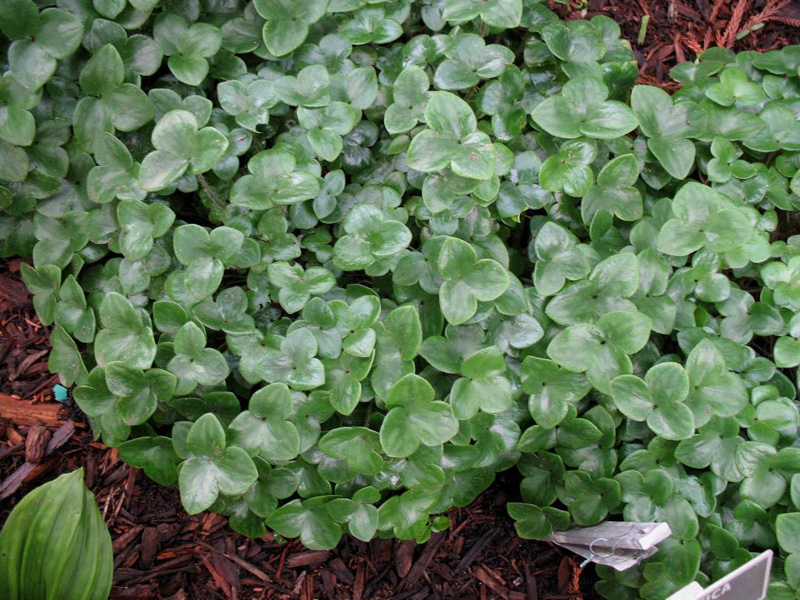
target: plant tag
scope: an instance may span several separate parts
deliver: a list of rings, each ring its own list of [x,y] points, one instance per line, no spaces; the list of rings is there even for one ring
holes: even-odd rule
[[[68,396],[68,389],[60,384],[56,384],[53,388],[54,395],[54,399],[58,402],[64,403],[68,401],[69,397]]]
[[[591,527],[579,527],[555,533],[549,540],[585,558],[587,563],[592,562],[624,571],[634,566],[657,551],[656,545],[671,535],[671,531],[667,523],[643,523],[610,521]]]
[[[767,594],[773,554],[773,550],[767,550],[705,589],[695,582],[671,595],[667,600],[763,600]]]

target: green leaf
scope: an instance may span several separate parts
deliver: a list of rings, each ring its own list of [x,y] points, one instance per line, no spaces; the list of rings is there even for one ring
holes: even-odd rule
[[[428,77],[423,69],[415,65],[409,65],[397,77],[392,88],[393,102],[387,109],[384,118],[385,127],[390,134],[402,133],[414,127],[418,121],[424,118],[424,111],[428,103],[430,96],[428,91],[430,84]]]
[[[93,54],[80,73],[80,85],[86,95],[100,96],[115,89],[124,82],[124,65],[122,59],[114,46],[108,44]]]
[[[326,12],[328,0],[301,0],[290,7],[279,0],[258,0],[254,5],[259,14],[267,20],[263,30],[263,38],[268,50],[275,56],[283,56],[298,48],[304,41],[309,31],[309,27],[321,18]]]
[[[181,394],[191,393],[197,385],[215,385],[225,380],[229,374],[229,368],[224,356],[218,350],[211,348],[206,348],[206,336],[203,330],[191,321],[181,327],[175,335],[174,349],[175,354],[167,365],[167,370],[178,377],[178,389]]]
[[[153,28],[153,36],[163,50],[165,55],[169,57],[168,65],[173,75],[181,82],[193,86],[198,86],[202,83],[209,71],[208,57],[212,57],[219,51],[222,40],[220,30],[208,23],[201,22],[188,25],[184,18],[174,13],[164,13],[159,15]]]
[[[651,86],[636,86],[631,93],[631,106],[640,124],[642,132],[648,137],[647,144],[649,149],[668,173],[677,179],[684,179],[692,169],[695,157],[695,146],[687,138],[700,136],[706,128],[707,118],[706,112],[698,105],[690,101],[675,103],[662,89]]]
[[[621,503],[621,487],[617,481],[606,478],[598,478],[594,480],[587,474],[581,471],[571,471],[566,474],[564,482],[565,500],[569,504],[570,513],[577,524],[581,526],[592,526],[603,520],[607,515],[609,510],[616,508]]]
[[[797,544],[800,540],[800,513],[795,512],[778,515],[776,522],[776,530],[778,541],[782,550],[791,553],[795,553],[800,552],[800,545]]]
[[[194,174],[201,174],[211,169],[224,153],[228,146],[228,139],[214,127],[208,127],[198,130],[197,118],[191,113],[184,110],[174,110],[166,114],[156,125],[152,134],[152,142],[156,150],[148,154],[142,162],[139,179],[142,188],[149,191],[156,191],[164,188],[187,171]]]
[[[554,22],[545,24],[542,30],[542,37],[550,51],[554,55],[561,60],[577,63],[590,63],[602,58],[606,50],[600,33],[588,22]]]
[[[638,285],[638,260],[633,253],[623,252],[606,259],[597,264],[588,279],[567,287],[551,300],[546,307],[546,312],[549,317],[559,323],[567,325],[583,322],[592,322],[611,311],[634,311],[634,305],[627,299],[636,292]]]
[[[56,325],[51,332],[50,341],[52,347],[48,361],[48,366],[51,371],[58,374],[63,385],[70,386],[76,383],[80,385],[87,380],[87,371],[76,344],[73,340],[60,325]]]
[[[337,499],[330,502],[327,507],[330,514],[338,521],[347,522],[350,533],[358,539],[368,542],[375,536],[379,523],[379,511],[370,503],[377,502],[380,498],[380,493],[374,488],[369,487],[361,489],[353,495],[353,500]]]
[[[0,79],[0,97],[4,103],[0,108],[0,137],[12,145],[30,146],[33,142],[36,130],[35,117],[28,111],[37,105],[41,99],[40,93],[30,91],[21,86],[10,72]]]
[[[170,373],[160,369],[150,369],[144,372],[137,369],[131,368],[120,362],[111,362],[106,367],[106,384],[108,388],[114,395],[119,397],[116,406],[119,417],[125,425],[133,426],[143,424],[153,415],[160,403],[164,406],[175,392],[177,383],[176,377]]]
[[[609,93],[608,89],[600,79],[585,76],[572,79],[563,87],[561,97],[549,97],[539,104],[530,115],[538,126],[554,136],[565,138],[577,138],[583,135],[594,138],[609,139],[625,135],[637,127],[638,123],[631,109],[619,102],[607,100]]]
[[[705,112],[693,102],[680,102],[674,103],[667,93],[657,87],[640,85],[633,88],[631,95],[631,106],[638,119],[643,133],[650,138],[659,137],[693,137],[704,130],[705,122]]]
[[[58,62],[40,45],[24,39],[13,43],[8,50],[8,60],[15,78],[25,87],[31,89],[37,89],[41,87],[52,77]]]
[[[117,198],[121,200],[143,200],[146,194],[138,185],[137,169],[128,149],[114,136],[107,132],[102,132],[95,141],[95,159],[99,166],[90,169],[87,180],[87,194],[90,200],[99,204],[106,204]]]
[[[10,182],[21,182],[25,180],[30,166],[29,159],[24,149],[0,139],[0,179]]]
[[[96,438],[102,437],[103,441],[110,446],[118,446],[128,439],[132,429],[123,423],[117,411],[117,398],[107,387],[103,368],[96,367],[81,381],[74,391],[74,397],[77,404],[91,420],[93,430]],[[52,332],[55,336],[57,328]]]
[[[718,82],[713,84],[706,90],[705,95],[718,104],[725,106],[730,106],[736,103],[741,106],[754,106],[765,100],[766,96],[761,86],[748,80],[747,76],[743,71],[733,68],[727,68],[720,73]]]
[[[743,476],[735,462],[735,449],[743,440],[738,434],[739,430],[738,425],[731,419],[714,418],[706,425],[700,428],[699,433],[679,443],[675,452],[675,457],[684,464],[693,468],[703,469],[710,467],[713,473],[728,481],[740,481]]]
[[[689,140],[684,138],[658,136],[648,139],[647,145],[649,149],[663,167],[665,171],[677,179],[685,179],[693,168],[696,150],[694,144]]]
[[[258,153],[249,160],[248,167],[251,175],[239,178],[231,191],[231,203],[259,210],[265,210],[277,204],[292,204],[314,198],[320,193],[319,178],[304,170],[296,168],[296,161],[293,155],[284,151],[274,149]]]
[[[469,21],[478,16],[489,25],[501,29],[518,27],[522,18],[523,6],[521,0],[489,0],[485,2],[477,2],[473,0],[448,0],[441,16],[448,21],[457,23]]]
[[[582,197],[590,190],[594,180],[594,175],[590,164],[594,161],[597,151],[596,145],[593,140],[578,141],[566,141],[560,148],[557,154],[550,156],[542,165],[539,175],[540,183],[545,190],[552,191],[562,190],[571,196]]]
[[[789,337],[784,336],[777,339],[774,348],[774,356],[775,364],[781,368],[790,368],[800,365],[800,341]]]
[[[225,289],[219,293],[216,301],[206,300],[195,307],[194,312],[198,319],[207,327],[214,329],[219,329],[232,334],[252,332],[254,328],[254,319],[247,313],[248,301],[245,292],[239,287]]]
[[[624,154],[608,162],[598,173],[596,185],[592,187],[583,199],[581,206],[581,213],[584,223],[590,223],[599,211],[604,210],[612,213],[618,218],[624,221],[637,221],[643,217],[643,206],[641,193],[633,186],[638,179],[639,167],[634,154]]]
[[[682,403],[689,393],[689,379],[684,369],[676,363],[664,363],[653,367],[645,375],[644,381],[633,375],[622,375],[613,379],[610,386],[615,405],[624,415],[636,421],[646,421],[652,431],[665,439],[676,440],[686,439],[694,434],[694,418],[690,409]]]
[[[287,263],[277,262],[270,265],[268,271],[269,277],[273,284],[280,288],[279,301],[286,312],[291,313],[300,312],[313,295],[323,294],[330,290],[335,284],[335,279],[329,270],[319,267],[311,267],[306,271],[299,265],[291,265]]]
[[[443,242],[438,261],[438,270],[444,280],[439,292],[439,297],[442,313],[449,323],[457,325],[467,322],[477,311],[478,301],[486,302],[494,300],[501,296],[508,288],[510,280],[507,272],[500,264],[491,259],[478,259],[475,251],[470,244],[457,238],[449,237]]]
[[[601,317],[596,325],[580,324],[571,326],[560,333],[551,341],[547,349],[548,356],[561,366],[570,371],[578,373],[585,372],[591,384],[603,393],[610,393],[610,381],[620,375],[629,374],[633,368],[628,355],[637,352],[646,344],[649,337],[651,321],[640,313],[612,312]]]
[[[281,535],[292,538],[299,537],[304,546],[313,550],[329,550],[336,547],[342,535],[341,527],[334,520],[327,509],[328,498],[320,497],[303,501],[294,500],[286,504],[271,514],[267,520],[267,525]]]
[[[333,250],[333,259],[336,266],[344,270],[356,270],[365,269],[380,259],[390,257],[397,254],[409,245],[412,237],[411,233],[405,225],[398,221],[387,219],[378,208],[364,203],[353,207],[344,220],[343,227],[345,234],[337,240]]]
[[[217,92],[220,103],[224,110],[235,117],[238,124],[251,131],[257,131],[257,126],[267,124],[269,120],[269,111],[278,101],[271,82],[263,80],[256,80],[247,85],[240,81],[223,81],[218,87]]]
[[[325,373],[323,364],[316,357],[318,346],[316,339],[308,329],[301,328],[290,331],[281,342],[279,349],[266,348],[261,355],[256,358],[261,378],[271,383],[286,383],[294,389],[303,390],[309,390],[325,384]]]
[[[187,397],[173,398],[168,404],[192,421],[207,413],[213,413],[223,425],[227,426],[241,411],[240,401],[232,392],[206,392],[202,398],[194,397]]]
[[[101,328],[96,335],[94,349],[97,362],[102,368],[111,362],[122,361],[131,368],[146,369],[151,366],[156,354],[156,347],[149,321],[123,295],[113,292],[105,296],[100,306],[99,313]]]
[[[38,9],[35,3],[30,0],[11,0],[0,7],[0,28],[6,36],[12,39],[17,39],[28,36],[33,35],[36,31],[38,25],[39,17]]]
[[[196,514],[209,508],[217,499],[220,492],[233,495],[244,493],[256,479],[256,470],[249,456],[241,449],[233,447],[218,453],[211,461],[204,457],[193,457],[182,463],[179,475],[179,485],[181,489],[181,500],[188,514]]]
[[[433,92],[425,109],[425,119],[430,129],[424,130],[415,136],[408,149],[406,160],[411,167],[420,171],[436,171],[450,166],[454,173],[462,177],[481,180],[490,179],[495,171],[495,152],[489,136],[480,131],[476,131],[477,123],[474,113],[468,104],[452,93],[446,92]]]
[[[319,447],[324,453],[333,458],[344,460],[352,471],[360,475],[376,475],[381,472],[384,467],[384,461],[381,455],[381,446],[378,433],[362,427],[343,427],[327,433],[319,440]]]
[[[34,39],[17,39],[8,49],[8,59],[11,70],[17,81],[25,87],[34,90],[43,86],[51,77],[55,71],[58,59],[66,58],[78,48],[83,36],[83,27],[79,19],[68,11],[55,8],[45,9],[39,16],[36,23],[33,18],[33,12],[27,4],[21,11],[27,17],[12,29],[16,37],[29,37]],[[13,16],[9,15],[8,19],[17,19],[19,14],[15,12]],[[25,36],[20,35],[25,30]],[[9,7],[13,10],[17,7]]]
[[[714,415],[722,417],[735,416],[748,403],[748,395],[744,384],[739,376],[729,371],[722,355],[711,340],[702,340],[687,357],[686,370],[689,376],[690,388],[686,403],[695,415],[695,423],[699,426],[706,424]]]
[[[477,126],[477,122],[470,106],[456,95],[446,92],[433,92],[425,109],[425,121],[430,129],[454,139],[460,139],[474,132]]]
[[[251,397],[248,410],[239,414],[229,426],[229,442],[244,449],[252,456],[258,454],[269,461],[289,461],[299,454],[300,440],[296,427],[288,420],[292,411],[291,392],[285,384],[272,384],[259,390]]]
[[[529,504],[510,502],[507,505],[508,514],[515,520],[515,529],[520,538],[542,540],[551,537],[554,531],[568,529],[570,520],[569,513],[550,507],[540,507]]]
[[[130,440],[120,445],[118,449],[120,457],[126,462],[132,465],[143,469],[148,476],[161,485],[170,486],[175,485],[178,479],[177,466],[179,459],[174,451],[171,438],[160,436],[143,437]]]
[[[723,198],[712,189],[697,182],[690,182],[679,188],[672,205],[674,217],[665,223],[658,235],[658,247],[660,251],[677,256],[684,256],[703,247],[715,252],[725,252],[731,250],[750,237],[752,230],[752,226],[747,217],[742,211],[727,206]]]
[[[61,282],[61,271],[56,265],[42,265],[37,269],[23,262],[20,266],[20,272],[27,288],[34,294],[33,303],[37,314],[43,325],[50,325],[55,321],[58,302],[58,295]]]
[[[506,375],[506,366],[503,355],[495,345],[477,352],[464,361],[461,368],[461,373],[465,376],[455,382],[451,391],[450,401],[454,416],[461,420],[471,419],[480,410],[489,413],[498,413],[507,410],[513,402],[513,392],[511,382]]]
[[[588,394],[591,388],[585,376],[562,369],[553,361],[529,356],[523,361],[520,371],[523,390],[530,395],[528,406],[531,415],[537,424],[546,429],[551,429],[560,423],[568,414],[569,405],[578,401]]]
[[[78,18],[66,10],[52,8],[54,9],[46,9],[40,13],[38,39],[37,44],[41,45],[52,58],[65,59],[76,51],[83,37],[83,27]]]
[[[120,240],[120,249],[122,253],[128,260],[135,261],[144,259],[152,250],[155,238],[160,237],[168,232],[175,218],[175,213],[165,205],[161,204],[147,205],[137,200],[122,200],[118,206],[118,219],[121,227]]]
[[[452,416],[449,405],[441,401],[434,400],[435,394],[434,390],[428,382],[417,375],[410,374],[399,379],[389,391],[386,402],[389,410],[380,430],[380,442],[385,453],[392,457],[403,457],[411,455],[422,444],[431,446],[441,444],[451,439],[458,431],[458,421]]]

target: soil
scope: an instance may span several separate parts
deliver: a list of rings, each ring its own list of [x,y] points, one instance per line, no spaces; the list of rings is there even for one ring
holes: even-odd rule
[[[729,48],[735,51],[753,50],[766,51],[800,43],[800,1],[796,0],[573,0],[569,6],[550,0],[551,7],[564,19],[589,18],[601,14],[611,17],[619,24],[623,36],[630,41],[640,67],[640,82],[657,85],[669,89],[678,87],[669,79],[669,69],[677,63],[692,60],[703,51],[713,46]],[[644,16],[649,16],[641,44],[639,42]]]
[[[494,486],[469,507],[450,510],[451,527],[423,545],[386,539],[364,543],[347,536],[335,551],[308,551],[297,541],[284,542],[269,536],[251,541],[230,530],[224,517],[208,513],[189,517],[182,509],[177,491],[154,484],[143,473],[120,462],[116,451],[94,441],[85,420],[70,401],[62,405],[52,399],[57,378],[48,371],[49,332],[40,323],[19,275],[19,260],[0,261],[0,524],[23,494],[55,476],[82,467],[111,532],[115,554],[115,574],[111,599],[207,600],[318,599],[349,600],[455,599],[562,600],[595,598],[593,569],[581,570],[579,558],[551,544],[519,540],[503,504],[516,498],[518,485],[512,476],[500,476]],[[640,81],[672,89],[668,70],[679,61],[690,60],[709,46],[719,45],[736,50],[769,50],[800,42],[800,1],[788,0],[576,0],[569,6],[551,1],[551,5],[564,19],[587,18],[603,13],[614,18],[633,47],[640,66]],[[644,15],[650,15],[641,45],[638,41]]]

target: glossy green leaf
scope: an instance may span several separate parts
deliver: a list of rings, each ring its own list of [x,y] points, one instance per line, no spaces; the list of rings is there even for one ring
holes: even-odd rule
[[[257,479],[257,471],[254,463],[244,450],[235,446],[227,447],[224,430],[215,416],[208,414],[197,420],[188,431],[187,446],[193,456],[181,463],[179,471],[179,485],[181,493],[181,500],[188,513],[196,514],[210,507],[216,500],[220,493],[232,495],[243,494]]]

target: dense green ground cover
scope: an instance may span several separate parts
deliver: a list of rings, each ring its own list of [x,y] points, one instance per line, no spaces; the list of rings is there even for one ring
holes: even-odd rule
[[[800,461],[795,372],[800,358],[800,240],[794,236],[800,199],[800,46],[760,55],[714,49],[671,73],[683,88],[674,95],[636,83],[637,63],[610,18],[561,23],[545,4],[529,0],[253,0],[57,0],[5,0],[0,7],[0,28],[4,36],[0,90],[0,254],[33,256],[23,274],[43,323],[53,326],[51,362],[102,440],[161,484],[178,486],[187,511],[222,511],[237,531],[257,537],[268,528],[315,548],[331,548],[346,530],[361,540],[383,535],[423,541],[448,522],[437,514],[469,503],[505,469],[521,472],[521,499],[508,505],[521,537],[546,539],[553,530],[612,519],[668,521],[674,533],[654,558],[624,574],[601,569],[600,592],[612,598],[662,598],[690,581],[716,579],[764,548],[780,547],[771,596],[794,599],[800,590]]]

